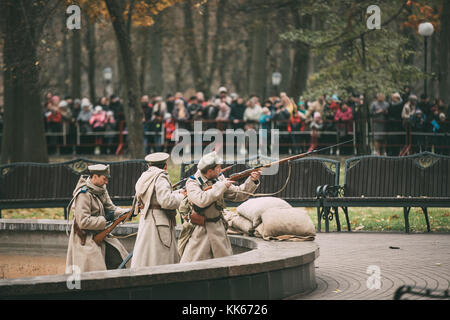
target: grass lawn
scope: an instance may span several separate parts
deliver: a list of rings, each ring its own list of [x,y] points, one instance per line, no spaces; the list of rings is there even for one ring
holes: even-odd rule
[[[349,208],[349,217],[352,231],[389,231],[404,232],[404,225],[403,208]],[[2,212],[2,218],[35,219],[64,219],[63,208],[42,208],[40,209],[4,209]],[[432,232],[450,232],[450,208],[429,208],[428,211],[430,222]],[[427,232],[424,214],[420,208],[412,208],[409,215],[410,228],[410,232]],[[180,175],[180,165],[176,165],[169,163],[168,170],[172,184],[178,182]],[[306,208],[313,222],[317,227],[317,212],[315,208]],[[341,210],[339,215],[342,231],[347,231],[345,216]],[[330,231],[336,231],[336,224],[334,220],[330,222]],[[344,165],[345,159],[341,160],[341,177],[344,177]],[[322,222],[322,230],[325,230],[324,220]],[[137,222],[139,217],[135,217],[132,222]]]
[[[404,232],[403,208],[349,208],[349,215],[352,231],[389,231]],[[42,208],[40,209],[6,209],[2,211],[2,217],[9,219],[15,218],[22,219],[64,219],[63,208]],[[430,222],[432,232],[450,232],[450,208],[431,208],[428,210]],[[426,225],[424,216],[420,208],[412,208],[409,216],[410,228],[410,232],[427,232]],[[306,208],[313,222],[317,227],[317,214],[315,208]],[[340,212],[341,231],[347,231],[347,227],[344,213]],[[330,222],[330,231],[336,231],[336,224],[334,220]],[[325,231],[325,224],[322,220],[322,230]],[[139,221],[139,217],[132,219],[135,223]],[[180,222],[178,216],[177,217],[178,224]],[[235,211],[235,208],[230,209]],[[71,216],[73,218],[73,211]]]

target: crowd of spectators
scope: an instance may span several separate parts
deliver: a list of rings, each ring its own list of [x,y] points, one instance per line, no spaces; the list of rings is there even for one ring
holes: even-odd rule
[[[210,128],[227,129],[264,129],[270,144],[270,129],[280,130],[279,150],[281,154],[295,154],[313,150],[320,146],[330,145],[340,141],[345,141],[353,138],[354,122],[358,120],[364,97],[356,93],[341,99],[336,92],[329,96],[324,95],[311,102],[301,97],[296,101],[282,92],[263,101],[258,96],[252,95],[247,100],[235,93],[229,93],[226,87],[220,87],[217,94],[208,99],[201,91],[186,97],[180,92],[162,97],[145,95],[141,97],[142,117],[146,153],[170,150],[174,143],[171,139],[176,128],[193,129],[193,122],[200,119],[203,123],[203,131]],[[124,124],[123,106],[120,98],[114,95],[102,98],[94,105],[86,98],[81,99],[63,98],[46,94],[44,112],[50,154],[56,152],[56,145],[63,145],[59,150],[63,153],[84,153],[107,154],[114,153],[118,142],[117,130],[127,130],[125,125],[119,129],[119,123]],[[442,100],[438,99],[433,103],[429,102],[426,96],[422,95],[420,101],[406,86],[403,93],[393,93],[389,102],[381,92],[369,104],[370,130],[373,134],[373,138],[376,154],[398,155],[400,150],[408,140],[408,133],[412,133],[412,142],[418,151],[431,150],[431,146],[448,150],[448,135],[432,135],[436,133],[449,133],[448,111]],[[353,154],[353,145],[340,147],[340,154]],[[416,135],[417,132],[432,133],[429,135]],[[61,137],[65,136],[64,144]]]
[[[58,152],[65,154],[73,154],[80,153],[109,154],[115,151],[114,147],[117,143],[117,136],[115,133],[118,128],[117,124],[124,119],[123,106],[118,96],[112,95],[108,98],[102,97],[94,107],[88,98],[77,99],[67,96],[62,99],[58,96],[49,93],[45,96],[44,111],[44,118],[46,131],[48,134],[47,140],[50,154]],[[58,145],[63,145],[60,149],[57,148]],[[102,133],[100,134],[91,134],[92,133]]]
[[[419,99],[416,94],[412,93],[410,87],[405,87],[403,93],[393,93],[388,102],[384,94],[379,93],[374,101],[370,105],[369,112],[373,120],[373,127],[375,147],[375,152],[378,154],[398,155],[401,148],[406,145],[411,145],[413,149],[412,152],[433,151],[437,153],[449,154],[449,149],[450,143],[449,138],[450,130],[449,121],[450,111],[442,99],[435,99],[432,103],[426,95],[422,94]],[[392,132],[407,132],[405,134],[388,134]]]

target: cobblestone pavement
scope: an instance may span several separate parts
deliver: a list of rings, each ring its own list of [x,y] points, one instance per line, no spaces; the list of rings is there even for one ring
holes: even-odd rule
[[[378,233],[318,233],[316,240],[320,247],[320,256],[315,262],[316,269],[317,289],[307,294],[290,297],[290,299],[307,299],[326,300],[330,299],[349,300],[392,300],[396,289],[404,284],[434,290],[446,290],[450,288],[450,234],[400,234]],[[402,298],[415,299],[425,299],[417,295],[409,295]]]

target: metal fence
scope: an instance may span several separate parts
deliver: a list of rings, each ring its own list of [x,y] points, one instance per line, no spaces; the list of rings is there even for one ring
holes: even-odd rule
[[[358,148],[362,145],[369,146],[370,150],[375,154],[375,142],[377,134],[384,136],[382,146],[387,148],[389,155],[409,154],[427,151],[445,154],[450,154],[450,132],[446,131],[437,133],[422,131],[417,131],[409,127],[402,127],[400,121],[385,121],[386,131],[378,131],[373,130],[377,121],[372,120],[361,124],[357,133],[356,128],[356,121],[344,122],[325,120],[323,129],[318,131],[317,147],[321,147],[333,145],[343,141],[353,139],[353,144],[330,150],[330,154],[339,155],[356,155]],[[71,130],[67,124],[63,124],[60,132],[46,132],[47,144],[50,153],[92,154],[97,153],[120,154],[126,149],[128,132],[123,121],[118,126],[119,130],[111,131],[102,131],[82,133],[79,126]],[[281,154],[286,154],[304,152],[312,145],[311,139],[313,131],[306,126],[304,131],[296,130],[287,130],[289,121],[271,121],[266,129],[279,129],[279,137],[278,146]],[[170,133],[166,132],[166,124],[162,122],[157,130],[143,131],[147,151],[169,151],[180,140],[172,141]],[[224,135],[228,129],[241,129],[245,131],[250,127],[254,129],[261,140],[261,127],[260,123],[207,120],[202,120],[202,130],[195,133],[204,135],[211,128],[217,129]],[[194,121],[180,121],[175,123],[175,129],[182,128],[192,132],[194,128]],[[365,141],[362,141],[361,131],[365,131]],[[212,142],[202,142],[204,147]],[[352,130],[346,129],[348,124]]]

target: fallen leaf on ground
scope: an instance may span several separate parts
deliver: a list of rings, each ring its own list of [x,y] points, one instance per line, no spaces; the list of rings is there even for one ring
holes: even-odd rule
[[[362,225],[361,225],[357,227],[353,230],[357,231],[361,230],[365,227]]]

